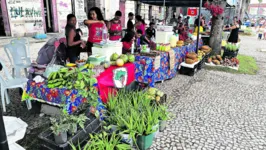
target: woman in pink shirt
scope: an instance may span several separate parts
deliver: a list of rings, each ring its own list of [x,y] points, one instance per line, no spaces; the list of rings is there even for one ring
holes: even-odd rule
[[[117,40],[121,39],[122,31],[122,27],[120,19],[122,15],[121,11],[116,11],[115,16],[115,18],[111,20],[109,24],[108,25],[109,32],[110,36],[109,35],[109,40],[113,41],[117,41]]]
[[[146,26],[145,22],[140,15],[138,15],[134,18],[136,18],[136,24],[135,25],[136,31],[139,30],[141,30],[144,36],[145,34],[145,26]]]

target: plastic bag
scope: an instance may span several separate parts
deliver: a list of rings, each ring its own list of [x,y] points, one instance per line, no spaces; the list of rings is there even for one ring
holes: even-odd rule
[[[49,64],[46,69],[44,74],[43,74],[47,79],[52,72],[56,72],[62,68],[64,67],[60,65],[50,64],[52,65]]]

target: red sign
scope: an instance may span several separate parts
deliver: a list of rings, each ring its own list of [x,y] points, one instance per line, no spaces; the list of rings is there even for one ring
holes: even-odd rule
[[[190,16],[197,16],[198,11],[197,8],[188,8],[187,12],[188,10],[187,15]]]

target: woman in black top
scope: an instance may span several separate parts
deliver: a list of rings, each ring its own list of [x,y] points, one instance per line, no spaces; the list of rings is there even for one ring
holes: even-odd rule
[[[234,17],[233,26],[226,28],[223,29],[226,30],[231,30],[230,37],[229,35],[228,42],[233,43],[237,43],[238,42],[238,38],[239,26],[237,19],[237,17]]]
[[[85,48],[85,42],[81,40],[81,37],[79,33],[80,31],[80,29],[76,29],[76,19],[75,15],[71,14],[70,13],[67,17],[67,24],[65,28],[65,33],[67,41],[67,49],[66,54],[67,52],[67,56],[69,59],[70,63],[75,63],[79,58],[80,52],[82,48]]]

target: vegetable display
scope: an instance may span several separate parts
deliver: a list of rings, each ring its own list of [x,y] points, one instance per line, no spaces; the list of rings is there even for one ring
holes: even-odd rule
[[[92,70],[88,69],[84,66],[80,68],[70,68],[72,69],[67,68],[63,68],[56,72],[53,72],[49,75],[48,80],[48,88],[58,88],[75,89],[80,90],[82,96],[87,98],[87,100],[95,101],[98,97],[98,94],[96,89],[93,85],[97,83],[97,79],[92,77],[94,74]]]
[[[239,48],[240,47],[234,44],[229,43],[225,46],[226,50],[231,51],[237,51]]]

